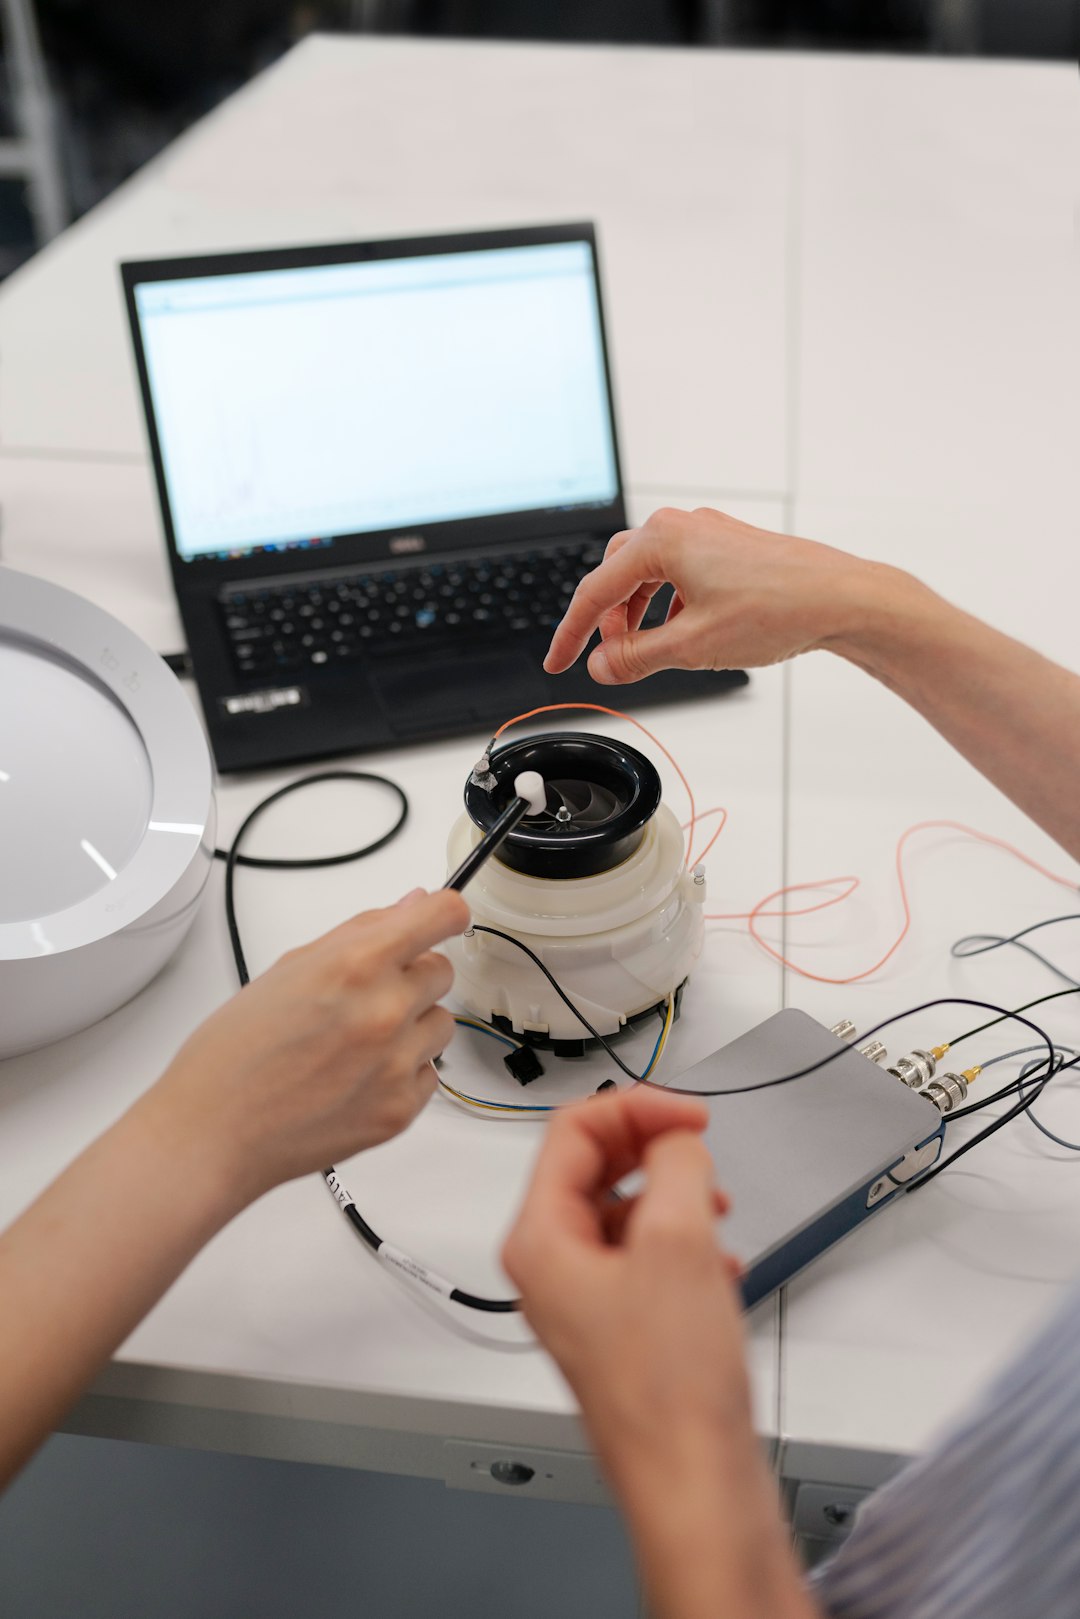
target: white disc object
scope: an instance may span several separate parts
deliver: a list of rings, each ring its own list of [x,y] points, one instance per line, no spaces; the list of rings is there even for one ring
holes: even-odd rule
[[[537,955],[602,1035],[615,1034],[628,1019],[666,999],[685,980],[703,948],[705,881],[685,869],[683,835],[668,806],[660,805],[633,854],[611,869],[591,876],[560,880],[525,875],[492,857],[474,878],[468,892],[474,922],[498,928],[521,940]],[[472,932],[444,947],[455,968],[454,996],[476,1017],[506,1016],[517,1032],[533,1031],[558,1040],[590,1039],[587,1032],[524,952],[492,935]],[[467,814],[452,827],[448,847],[448,868],[454,871],[482,835]]]
[[[179,683],[159,657],[120,622],[70,591],[0,566],[0,1059],[72,1034],[105,1015],[135,995],[163,966],[190,926],[213,862],[215,819],[212,766],[202,728]]]

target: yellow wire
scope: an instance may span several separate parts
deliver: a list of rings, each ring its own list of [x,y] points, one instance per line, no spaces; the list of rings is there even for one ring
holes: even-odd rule
[[[523,1049],[523,1042],[518,1041],[484,1020],[464,1014],[453,1014],[455,1023],[484,1031],[497,1036],[518,1049]]]
[[[674,992],[669,998],[665,1020],[661,1035],[661,1038],[654,1057],[642,1077],[649,1078],[658,1066],[664,1054],[673,1021],[675,1001]]]
[[[495,1114],[539,1118],[567,1104],[555,1104],[544,1107],[531,1108],[523,1104],[502,1104],[473,1098],[455,1089],[439,1076],[438,1083],[440,1088],[453,1097],[464,1107]],[[668,1000],[664,1023],[656,1053],[642,1077],[647,1078],[654,1072],[663,1057],[674,1019],[675,997],[673,992]],[[490,1026],[480,1020],[458,1015],[455,1021],[476,1028],[489,1030]]]
[[[538,1116],[547,1111],[555,1110],[542,1108],[532,1109],[525,1105],[501,1104],[481,1101],[458,1091],[440,1077],[438,1082],[440,1087],[462,1104],[468,1107],[487,1112],[502,1114],[527,1114]]]

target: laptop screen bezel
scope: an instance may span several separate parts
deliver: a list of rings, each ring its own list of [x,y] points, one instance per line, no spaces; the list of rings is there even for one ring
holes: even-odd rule
[[[589,222],[297,247],[250,250],[121,263],[120,269],[167,550],[178,589],[247,579],[398,562],[410,555],[431,556],[541,538],[615,532],[626,526],[621,466],[595,227]],[[402,526],[334,537],[331,544],[257,551],[249,555],[183,557],[178,550],[136,298],[136,287],[147,282],[369,262],[376,260],[565,243],[586,242],[591,251],[616,486],[616,497],[607,505],[537,509]]]

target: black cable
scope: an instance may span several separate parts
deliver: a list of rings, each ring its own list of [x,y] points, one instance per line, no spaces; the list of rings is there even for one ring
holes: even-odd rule
[[[985,1096],[977,1103],[971,1103],[947,1115],[947,1123],[954,1124],[959,1119],[965,1119],[974,1112],[979,1112],[1009,1096],[1015,1096],[1020,1088],[1020,1081],[1011,1079],[1009,1084],[994,1092],[993,1096]],[[1046,996],[1041,996],[1035,1001],[1026,1001],[1015,1010],[1019,1012],[1030,1012],[1031,1007],[1037,1007],[1047,1001],[1058,1001],[1063,996],[1075,996],[1077,989],[1056,989]],[[1002,1018],[996,1017],[973,1028],[949,1042],[950,1046],[957,1046],[974,1035],[978,1035],[1002,1022]],[[1042,1068],[1045,1061],[1044,1056],[1038,1065]]]
[[[1023,1088],[1032,1082],[1038,1070],[1046,1064],[1046,1058],[1039,1058],[1035,1063],[1026,1065],[1020,1076],[1010,1085],[978,1104],[947,1116],[946,1125],[980,1110],[1009,1094],[1018,1094],[1020,1098],[1016,1105],[923,1175],[910,1183],[906,1188],[909,1193],[924,1185],[962,1156],[1022,1113],[1026,1113],[1029,1121],[1047,1137],[1063,1147],[1080,1152],[1080,1144],[1069,1142],[1050,1131],[1031,1111],[1034,1103],[1040,1099],[1050,1081],[1067,1069],[1076,1067],[1080,1060],[1079,1055],[1066,1062],[1059,1058],[1051,1063],[1048,1071],[1031,1096]]]
[[[1068,1063],[1059,1063],[1039,1084],[1034,1095],[1029,1097],[1023,1092],[1021,1081],[1020,1100],[1017,1104],[954,1152],[907,1186],[906,1191],[911,1192],[926,1184],[964,1155],[1021,1114],[1029,1111],[1034,1102],[1040,1098],[1048,1083],[1065,1068],[1075,1066],[1075,1061]]]
[[[1020,1014],[1031,1007],[1080,991],[1079,986],[1040,997],[1016,1009],[1004,1009],[991,1003],[960,997],[940,997],[892,1016],[854,1038],[849,1045],[866,1041],[893,1023],[940,1005],[968,1005],[994,1011],[998,1016],[950,1042],[951,1046],[1009,1018],[1032,1030],[1047,1047],[1047,1057],[1041,1058],[1035,1068],[1048,1067],[1048,1072],[1033,1096],[1026,1096],[1022,1087],[1034,1078],[1030,1064],[1025,1077],[971,1107],[946,1116],[946,1124],[1019,1091],[1021,1100],[1012,1109],[923,1175],[905,1186],[906,1193],[916,1190],[1021,1113],[1028,1112],[1030,1120],[1047,1135],[1051,1134],[1029,1111],[1049,1081],[1064,1068],[1075,1065],[1058,1063],[1055,1048],[1047,1032]],[[752,1093],[808,1076],[840,1056],[847,1046],[798,1071],[748,1086],[721,1090],[699,1090],[667,1084],[661,1085],[633,1073],[573,1002],[543,962],[524,942],[503,931],[474,924],[474,931],[489,933],[516,946],[533,961],[571,1012],[610,1055],[622,1071],[639,1083],[652,1084],[671,1093],[705,1098]]]
[[[1035,1115],[1030,1102],[1026,1113],[1028,1121],[1047,1138],[1064,1149],[1080,1153],[1080,1143],[1072,1142],[1056,1134]],[[1080,1054],[1070,1047],[1064,1049],[1075,1053],[1068,1062],[1060,1062],[1054,1076],[1069,1068],[1075,1068],[1080,1061]],[[1021,1095],[1025,1094],[1023,1087],[1030,1078],[1029,1071],[1032,1065],[1028,1064],[1018,1077],[1018,1087]],[[1040,1097],[1045,1086],[1044,1084],[1030,1101],[1033,1102]]]
[[[242,822],[227,851],[215,850],[215,857],[225,859],[225,910],[234,957],[241,985],[250,981],[235,912],[234,879],[237,864],[273,869],[308,869],[337,865],[359,859],[386,846],[406,823],[409,802],[399,785],[375,773],[330,770],[300,778],[262,799]],[[247,831],[268,807],[292,792],[323,780],[360,779],[390,788],[399,798],[402,812],[390,831],[363,848],[337,855],[302,859],[272,859],[240,855],[239,846]],[[899,1021],[943,1005],[969,1006],[996,1013],[995,1017],[948,1042],[951,1047],[1009,1018],[1025,1026],[1047,1045],[1047,1076],[1030,1099],[1023,1095],[1016,1106],[906,1188],[910,1192],[923,1185],[1035,1102],[1055,1071],[1056,1051],[1048,1034],[1020,1013],[1048,1001],[1080,992],[1080,986],[1042,996],[1012,1011],[988,1002],[962,997],[938,997],[893,1015],[812,1064],[790,1073],[744,1087],[704,1090],[657,1084],[632,1070],[571,999],[541,959],[525,942],[499,929],[473,923],[473,930],[497,937],[519,949],[533,962],[574,1016],[630,1080],[681,1095],[703,1098],[748,1094],[786,1084],[815,1073],[851,1049]],[[456,1288],[389,1245],[362,1217],[332,1165],[321,1174],[353,1227],[372,1250],[416,1280],[464,1306],[478,1310],[503,1313],[520,1310],[520,1300],[490,1300]],[[1022,1081],[1017,1081],[994,1096],[950,1116],[954,1120],[1020,1089]]]
[[[983,1001],[957,997],[936,998],[891,1016],[805,1068],[748,1086],[716,1090],[700,1090],[659,1083],[637,1075],[622,1060],[569,997],[540,958],[522,941],[503,931],[473,923],[473,931],[491,934],[517,947],[537,966],[567,1007],[627,1075],[638,1083],[649,1084],[673,1094],[705,1098],[747,1094],[785,1084],[813,1073],[841,1056],[858,1042],[862,1043],[894,1023],[941,1005],[961,1005],[977,1007],[998,1013],[994,1023],[1011,1018],[1034,1032],[1047,1045],[1049,1063],[1052,1069],[1055,1058],[1055,1049],[1049,1035],[1037,1025],[1020,1015],[1021,1009],[1011,1011]],[[1056,994],[1071,994],[1077,991],[1067,990]],[[1043,999],[1057,998],[1053,994]]]
[[[1050,993],[1027,1002],[1012,1011],[996,1017],[957,1036],[947,1043],[953,1048],[977,1034],[995,1026],[1007,1018],[1053,1000],[1078,993],[1078,989],[1072,988]]]
[[[702,1091],[671,1086],[657,1086],[679,1094],[704,1097],[748,1094],[791,1082],[815,1072],[838,1058],[844,1052],[878,1034],[895,1023],[940,1006],[951,1005],[965,1005],[994,1011],[1000,1014],[996,1021],[1012,1018],[1036,1034],[1047,1046],[1049,1063],[1053,1063],[1055,1053],[1051,1039],[1042,1028],[1015,1012],[1001,1008],[992,1003],[964,997],[938,997],[894,1014],[856,1036],[846,1045],[802,1069],[748,1086]]]
[[[1020,1093],[1022,1087],[1020,1080],[1014,1080],[993,1094],[948,1115],[947,1122],[952,1123],[977,1112],[1011,1095]],[[1028,1002],[1015,1010],[1018,1012],[1028,1010],[1045,1002],[1080,992],[1080,985],[1076,988],[1055,992]],[[949,1045],[954,1046],[971,1037],[1001,1022],[1002,1018],[996,1018],[957,1037]],[[1046,1059],[1040,1059],[1038,1066],[1042,1067]]]
[[[312,869],[339,865],[355,861],[381,850],[397,836],[407,820],[410,806],[404,790],[390,779],[374,773],[348,770],[333,770],[313,773],[296,779],[270,794],[256,804],[241,824],[227,850],[215,849],[214,856],[225,861],[225,912],[234,959],[241,984],[246,986],[250,978],[236,919],[234,881],[236,865],[241,865],[263,869]],[[339,854],[298,859],[273,859],[239,854],[240,844],[250,828],[270,806],[299,789],[329,780],[353,780],[376,784],[390,790],[399,799],[399,816],[387,832],[361,848]]]
[[[1018,1094],[1020,1089],[1019,1081],[1015,1079],[996,1092],[964,1107],[950,1112],[946,1117],[946,1124],[952,1124],[963,1118],[983,1111],[988,1107],[1012,1095]],[[1047,1059],[1040,1058],[1038,1067],[1044,1067]]]
[[[1042,1122],[1033,1111],[1033,1104],[1041,1095],[1048,1081],[1068,1068],[1075,1068],[1080,1060],[1080,1053],[1074,1047],[1058,1046],[1059,1060],[1052,1074],[1042,1081],[1037,1092],[1029,1098],[1026,1113],[1029,1122],[1046,1137],[1061,1147],[1080,1153],[1080,1143],[1071,1142],[1058,1135]],[[1036,1061],[1025,1064],[1018,1076],[1006,1086],[975,1104],[948,1115],[945,1121],[947,1125],[963,1117],[982,1111],[1009,1095],[1026,1096],[1026,1087],[1033,1083],[1039,1070],[1045,1066],[1045,1058],[1040,1057]],[[1026,1047],[991,1058],[982,1065],[984,1070],[999,1063],[1029,1055],[1035,1047]],[[1070,1053],[1070,1060],[1066,1062],[1062,1053]]]
[[[513,945],[524,953],[538,968],[567,1007],[593,1038],[597,1040],[623,1073],[637,1083],[648,1083],[628,1065],[622,1059],[606,1038],[599,1033],[585,1015],[573,1002],[543,962],[528,945],[519,939],[498,929],[474,923],[471,931],[488,934],[499,938]]]
[[[994,934],[972,934],[955,941],[949,952],[954,958],[963,959],[983,954],[1013,944],[1075,988],[1080,989],[1080,982],[1042,954],[1021,941],[1030,934],[1043,928],[1069,921],[1080,921],[1080,913],[1072,913],[1037,922],[1009,936],[1002,936]],[[973,946],[966,950],[962,946]]]
[[[1002,1128],[1027,1109],[1041,1094],[1051,1076],[1047,1076],[1040,1086],[1035,1096],[1029,1099],[1023,1098],[1012,1108],[944,1159],[906,1186],[906,1191],[910,1193],[926,1185],[968,1152]]]
[[[235,965],[241,985],[248,985],[250,977],[235,911],[235,870],[238,865],[268,869],[305,870],[339,865],[355,861],[381,850],[399,834],[409,814],[408,796],[396,782],[375,773],[349,770],[333,770],[314,773],[296,779],[262,799],[243,820],[227,850],[214,849],[215,857],[225,861],[225,912]],[[285,859],[245,856],[238,851],[247,831],[273,803],[302,788],[330,780],[357,780],[387,788],[398,797],[400,809],[396,821],[385,834],[358,849],[336,855]],[[368,1247],[375,1253],[420,1284],[465,1307],[494,1314],[520,1311],[519,1299],[490,1299],[459,1289],[387,1243],[364,1219],[341,1181],[333,1165],[320,1173],[348,1220]]]

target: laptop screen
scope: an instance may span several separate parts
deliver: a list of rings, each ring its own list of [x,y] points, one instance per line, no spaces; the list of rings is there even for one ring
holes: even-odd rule
[[[593,252],[588,241],[561,242],[137,282],[133,291],[177,554],[183,559],[239,557],[269,551],[325,545],[340,537],[499,514],[602,508],[618,498],[619,488]]]

